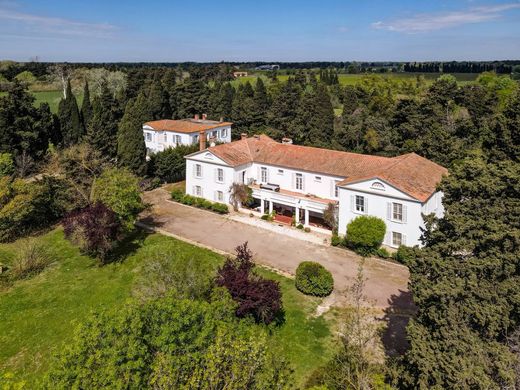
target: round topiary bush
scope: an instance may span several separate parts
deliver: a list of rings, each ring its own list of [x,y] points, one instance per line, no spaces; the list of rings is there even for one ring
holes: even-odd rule
[[[384,239],[386,228],[384,221],[379,218],[372,216],[359,216],[350,222],[347,226],[346,245],[358,253],[363,256],[374,254],[381,245]]]
[[[307,295],[322,296],[328,296],[332,292],[334,285],[332,274],[317,262],[305,261],[300,263],[296,271],[295,285],[298,290]]]

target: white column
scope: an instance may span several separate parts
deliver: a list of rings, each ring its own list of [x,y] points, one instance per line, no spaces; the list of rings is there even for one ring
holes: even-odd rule
[[[308,209],[304,209],[305,213],[305,226],[309,226],[309,211]]]
[[[295,216],[294,214],[295,220],[295,224],[298,225],[299,223],[299,208],[297,205],[295,208]]]
[[[261,214],[264,214],[265,212],[265,203],[263,198],[261,198],[260,201],[261,202],[260,209]]]
[[[269,201],[269,213],[270,215],[273,211],[273,203],[270,199]]]

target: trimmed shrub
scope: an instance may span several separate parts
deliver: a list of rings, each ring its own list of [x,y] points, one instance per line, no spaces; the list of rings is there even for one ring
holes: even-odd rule
[[[269,220],[269,216],[268,214],[264,214],[260,217],[263,221],[264,220],[268,221]]]
[[[22,241],[19,249],[10,268],[9,267],[10,277],[15,280],[26,278],[33,276],[43,271],[50,262],[50,257],[45,246],[40,241],[33,239],[27,239]]]
[[[300,263],[296,271],[295,284],[296,288],[303,293],[308,295],[321,296],[321,297],[330,295],[333,290],[334,284],[332,274],[317,262],[305,261]]]
[[[229,209],[227,205],[223,203],[216,202],[212,202],[203,198],[197,197],[192,196],[188,194],[185,194],[182,190],[178,189],[174,189],[171,193],[171,199],[178,202],[186,205],[193,206],[215,212],[221,214],[225,214],[229,213]]]
[[[216,212],[220,214],[225,214],[229,213],[229,209],[227,205],[223,203],[213,203],[211,207],[211,210]]]
[[[379,218],[372,216],[358,216],[347,225],[347,234],[345,242],[346,246],[352,249],[359,254],[363,256],[374,254],[381,245],[384,239],[386,228],[384,221]]]
[[[382,248],[377,249],[377,250],[375,254],[379,257],[385,259],[387,259],[391,257],[391,255],[386,248],[380,247]]]
[[[299,228],[300,230],[304,229],[304,228],[303,224],[299,224],[296,226],[298,230]]]
[[[121,230],[121,225],[116,213],[102,203],[98,202],[83,209],[74,211],[65,217],[63,221],[64,231],[66,238],[80,247],[81,251],[97,258],[103,263],[107,260],[108,255],[115,246],[120,235]]]
[[[185,196],[185,192],[180,189],[173,189],[171,192],[171,199],[178,202],[181,202],[183,197]]]
[[[268,324],[275,320],[282,312],[283,308],[282,303],[282,295],[278,282],[264,278],[252,272],[254,267],[252,252],[248,249],[247,242],[235,248],[236,254],[236,259],[228,258],[223,266],[219,269],[216,284],[227,289],[234,301],[238,302],[238,307],[235,314],[239,317],[245,317],[250,315],[254,318],[256,322]]]
[[[311,231],[310,227],[305,227],[304,230],[305,232],[309,233]]]
[[[416,248],[410,247],[404,245],[400,245],[402,246],[399,246],[398,250],[392,254],[392,258],[398,262],[402,264],[407,265],[416,257]]]
[[[336,234],[333,234],[331,237],[331,245],[333,246],[337,246],[342,245],[343,241],[343,238]]]

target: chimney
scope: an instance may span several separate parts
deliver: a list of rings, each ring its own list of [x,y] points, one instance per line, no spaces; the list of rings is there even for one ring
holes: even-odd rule
[[[242,140],[247,138],[247,133],[241,133],[241,138]]]
[[[293,140],[291,138],[285,137],[283,138],[282,139],[282,144],[293,144]]]
[[[206,120],[207,119],[207,115],[208,114],[204,113],[202,115],[202,120]]]
[[[224,121],[224,117],[222,115],[219,120],[219,122],[223,122]]]
[[[195,114],[194,116],[194,120],[199,120],[199,114]]]
[[[199,133],[199,150],[201,151],[206,149],[206,135],[204,130],[201,130]]]

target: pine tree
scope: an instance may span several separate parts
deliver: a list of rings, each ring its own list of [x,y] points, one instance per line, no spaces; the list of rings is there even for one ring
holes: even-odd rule
[[[232,119],[234,123],[232,129],[233,135],[232,133],[233,138],[239,138],[241,133],[251,134],[253,122],[252,120],[255,107],[254,98],[253,100],[254,92],[250,83],[248,81],[244,84],[240,84],[235,95],[233,103]]]
[[[152,109],[151,116],[148,120],[166,119],[171,118],[172,113],[170,108],[169,95],[163,87],[160,78],[156,77],[152,82],[149,87],[147,92],[149,104],[149,107]]]
[[[520,327],[520,297],[518,290],[520,279],[520,163],[509,160],[491,162],[479,156],[460,162],[442,182],[444,217],[438,220],[428,217],[424,239],[426,246],[409,265],[411,276],[411,291],[419,312],[407,328],[410,347],[405,356],[402,388],[444,388],[449,389],[490,388],[514,388],[514,370],[515,358],[508,349],[506,337]]]
[[[34,96],[28,92],[26,87],[19,82],[15,80],[8,94],[0,99],[0,153],[11,153],[15,158],[23,154],[36,161],[40,160],[44,155],[48,147],[49,134],[52,130],[52,116],[46,103],[42,104],[39,109],[34,107]]]
[[[90,93],[88,83],[88,81],[85,81],[84,88],[83,99],[81,109],[81,117],[84,129],[88,129],[89,124],[92,117],[92,107],[90,97]]]
[[[80,142],[85,134],[85,131],[82,125],[79,111],[77,101],[72,91],[70,80],[67,82],[66,97],[59,102],[58,114],[62,136],[63,136],[63,142],[65,146],[70,146]]]
[[[104,84],[100,96],[94,99],[92,116],[87,133],[86,139],[93,149],[97,150],[106,158],[115,158],[117,153],[117,133],[119,117],[120,116],[118,103],[113,97],[106,84]]]
[[[290,136],[289,130],[293,121],[294,121],[297,115],[297,112],[301,97],[301,89],[299,83],[294,80],[291,76],[287,81],[288,82],[283,83],[278,93],[274,95],[272,104],[268,112],[268,125],[279,131],[282,136]]]
[[[267,112],[269,108],[270,104],[270,98],[264,83],[262,79],[258,76],[256,83],[253,98],[253,103],[254,103],[251,121],[251,124],[254,129],[261,129],[266,126],[267,116]]]
[[[127,104],[124,114],[119,126],[117,138],[117,148],[118,164],[127,168],[137,175],[142,176],[146,173],[146,149],[142,126],[150,117],[149,103],[147,98],[142,91],[135,100],[130,100]]]
[[[292,137],[296,142],[316,146],[325,147],[331,144],[334,131],[334,110],[326,86],[319,82],[314,90],[305,92],[303,96],[297,112],[297,115],[291,126],[290,132]]]

